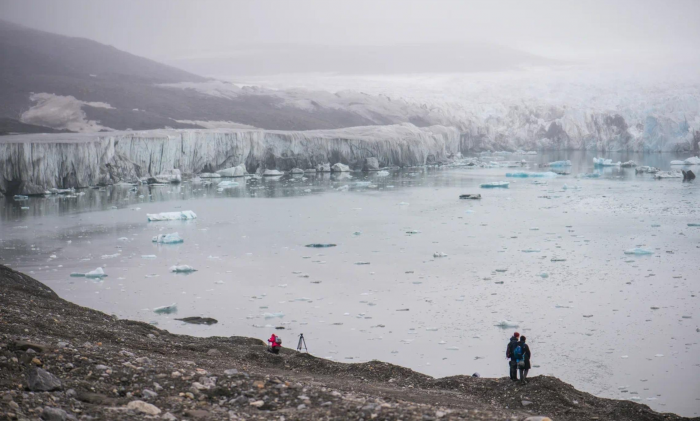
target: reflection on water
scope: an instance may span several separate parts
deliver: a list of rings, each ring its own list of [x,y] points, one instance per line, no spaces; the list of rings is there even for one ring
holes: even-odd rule
[[[532,164],[571,159],[570,175],[547,179],[510,179],[509,189],[479,189],[481,183],[506,180],[505,174],[520,168],[411,168],[380,174],[326,174],[241,180],[239,186],[218,192],[216,187],[193,184],[130,188],[85,189],[75,198],[54,196],[17,202],[10,198],[0,199],[0,261],[42,280],[65,299],[123,317],[150,322],[170,331],[195,335],[242,335],[264,338],[277,327],[287,344],[303,332],[313,354],[346,362],[380,359],[439,376],[478,372],[485,376],[504,376],[508,368],[502,352],[513,329],[527,335],[534,354],[532,375],[551,374],[599,396],[637,400],[658,410],[693,415],[699,411],[697,372],[698,282],[697,277],[700,229],[687,224],[700,222],[699,183],[656,179],[628,168],[593,169],[591,153],[557,153],[549,155],[489,157],[485,160],[529,160],[526,171],[539,171]],[[636,155],[617,154],[608,158],[668,169],[672,154]],[[192,221],[146,222],[146,213],[192,209],[199,217]],[[211,326],[186,325],[173,319],[190,316],[214,317],[220,322]],[[153,235],[179,232],[184,244],[158,245],[151,242]],[[70,277],[71,272],[84,273],[102,267],[108,276],[99,280]],[[169,272],[172,265],[190,265],[199,271],[186,275]],[[155,314],[153,308],[177,303],[177,314]],[[629,256],[623,251],[637,247],[653,251],[651,256]],[[336,247],[321,249],[306,248],[309,243],[334,243]],[[482,200],[459,200],[459,194],[480,193]],[[576,178],[577,173],[600,172],[599,179]],[[505,320],[518,328],[499,329]]]

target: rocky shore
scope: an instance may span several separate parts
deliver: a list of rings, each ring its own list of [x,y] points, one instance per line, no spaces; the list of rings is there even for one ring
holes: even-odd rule
[[[533,377],[527,385],[515,384],[506,378],[495,379],[460,376],[436,379],[405,368],[377,361],[357,364],[336,363],[286,349],[278,355],[267,353],[265,344],[257,339],[238,337],[198,338],[173,334],[144,323],[120,319],[62,300],[48,286],[0,264],[0,420],[143,419],[185,420],[274,419],[392,419],[415,420],[457,419],[476,420],[680,420],[679,415],[655,413],[647,406],[631,402],[599,398],[577,390],[556,378],[544,376]]]

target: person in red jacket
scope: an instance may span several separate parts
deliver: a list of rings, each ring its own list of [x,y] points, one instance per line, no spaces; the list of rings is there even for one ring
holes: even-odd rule
[[[279,354],[281,348],[281,344],[282,342],[281,338],[277,336],[273,333],[270,338],[268,340],[269,348],[268,346],[268,351],[273,353],[275,354]]]

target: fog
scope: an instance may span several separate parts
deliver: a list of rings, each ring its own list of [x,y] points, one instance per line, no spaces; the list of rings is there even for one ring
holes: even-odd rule
[[[359,73],[377,73],[498,70],[513,65],[555,63],[680,63],[697,61],[700,56],[700,27],[696,21],[700,13],[700,1],[680,0],[671,2],[622,0],[613,2],[505,1],[482,2],[472,1],[278,1],[272,2],[155,0],[146,2],[135,0],[103,1],[1,0],[0,18],[34,28],[65,35],[90,38],[132,53],[165,62],[204,75],[254,74],[319,71]]]

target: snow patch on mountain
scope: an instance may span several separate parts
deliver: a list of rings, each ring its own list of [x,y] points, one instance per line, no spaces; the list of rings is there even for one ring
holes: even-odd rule
[[[103,102],[87,102],[79,100],[72,96],[64,96],[47,93],[32,93],[30,99],[37,103],[22,114],[19,121],[28,124],[49,127],[55,129],[63,129],[78,132],[94,132],[102,130],[112,130],[107,127],[100,125],[99,121],[88,120],[86,114],[83,110],[84,106],[99,108],[114,109],[111,105]]]

